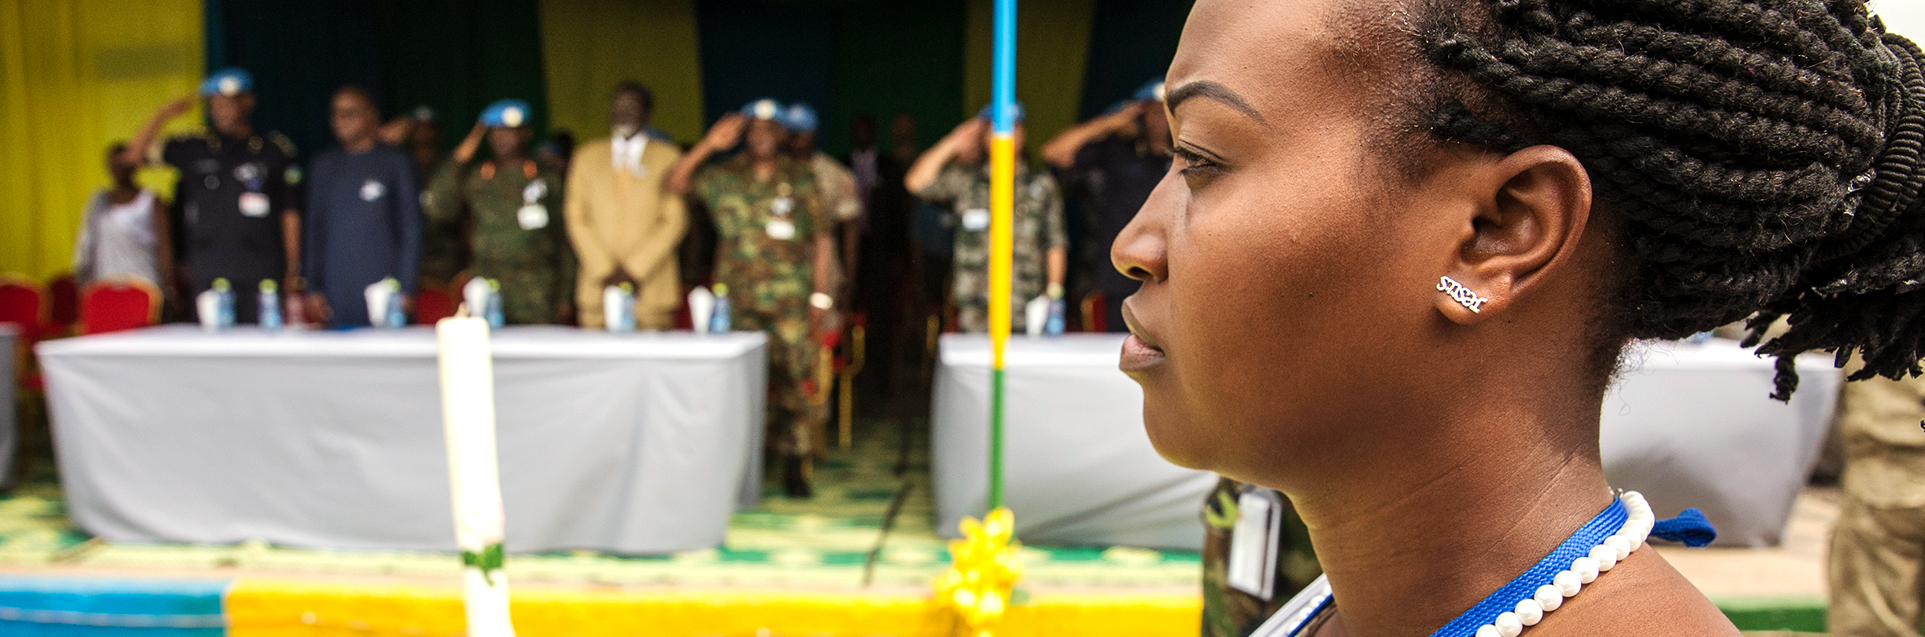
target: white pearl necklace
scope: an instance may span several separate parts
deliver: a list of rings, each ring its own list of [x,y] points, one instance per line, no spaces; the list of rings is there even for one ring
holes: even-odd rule
[[[1626,522],[1618,531],[1593,548],[1587,556],[1575,558],[1567,569],[1555,574],[1552,584],[1540,586],[1532,597],[1519,601],[1514,610],[1500,614],[1492,623],[1478,627],[1475,637],[1518,637],[1524,628],[1538,624],[1546,614],[1559,608],[1565,599],[1578,594],[1584,585],[1591,583],[1603,572],[1607,572],[1631,553],[1644,545],[1655,523],[1654,513],[1644,496],[1634,491],[1626,491],[1621,496],[1627,515]]]

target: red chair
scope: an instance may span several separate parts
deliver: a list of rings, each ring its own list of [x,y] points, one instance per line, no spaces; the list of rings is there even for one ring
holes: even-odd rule
[[[1081,305],[1083,331],[1099,333],[1108,331],[1106,310],[1107,302],[1105,293],[1101,291],[1090,291],[1083,299]]]
[[[453,298],[446,290],[424,287],[418,291],[415,301],[415,323],[423,325],[433,325],[441,319],[453,316],[456,308]]]
[[[12,363],[18,371],[17,382],[19,387],[29,392],[40,392],[43,387],[43,380],[34,366],[32,352],[44,329],[43,314],[43,293],[32,280],[14,274],[0,274],[0,324],[12,324],[17,327],[16,350],[4,354],[13,358]]]
[[[76,281],[70,273],[62,273],[47,282],[47,292],[49,307],[49,315],[51,326],[63,333],[69,333],[79,320],[79,291]]]
[[[27,278],[9,274],[0,274],[0,323],[12,323],[18,325],[22,342],[27,343],[37,340],[44,327],[44,295],[40,287]]]
[[[82,334],[96,334],[127,330],[154,325],[158,321],[161,293],[155,285],[140,279],[98,282],[88,285],[82,297],[80,312],[80,330]]]

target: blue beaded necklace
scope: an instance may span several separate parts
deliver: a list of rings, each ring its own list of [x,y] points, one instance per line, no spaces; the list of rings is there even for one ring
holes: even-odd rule
[[[1637,492],[1626,492],[1539,562],[1434,633],[1430,637],[1514,637],[1562,603],[1562,598],[1576,594],[1580,581],[1587,583],[1601,570],[1607,570],[1640,544],[1646,536],[1679,542],[1691,547],[1703,547],[1715,539],[1716,531],[1696,508],[1686,509],[1676,518],[1652,522],[1649,506]],[[1332,595],[1326,578],[1318,577],[1254,632],[1251,637],[1294,637],[1331,608]],[[1616,549],[1616,542],[1627,540],[1627,536],[1635,536],[1623,550]],[[1519,616],[1529,609],[1540,609],[1525,622]]]

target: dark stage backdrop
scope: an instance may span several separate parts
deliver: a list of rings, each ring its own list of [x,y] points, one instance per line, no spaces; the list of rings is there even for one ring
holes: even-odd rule
[[[381,96],[381,63],[377,54],[376,21],[371,0],[340,0],[318,3],[259,0],[205,0],[206,62],[210,70],[234,65],[246,68],[254,76],[257,101],[255,124],[259,130],[280,130],[295,143],[304,162],[333,144],[328,122],[328,98],[337,87],[349,83],[360,84]]]
[[[1119,101],[1127,98],[1146,81],[1164,75],[1174,54],[1184,20],[1195,0],[1099,0],[1094,10],[1089,56],[1084,83],[1081,116],[1085,119],[1099,115]]]
[[[441,116],[444,148],[454,146],[489,101],[513,96],[533,103],[536,137],[545,137],[551,117],[545,88],[540,0],[338,0],[321,4],[266,0],[206,0],[206,66],[243,66],[255,74],[260,101],[256,124],[288,134],[306,160],[333,144],[327,124],[327,96],[344,83],[369,87],[389,117],[425,104]],[[700,68],[703,122],[709,122],[757,97],[809,101],[823,118],[822,145],[834,155],[847,153],[849,121],[860,112],[876,117],[887,145],[890,116],[905,111],[918,120],[918,146],[933,143],[971,109],[966,88],[971,14],[983,0],[631,0],[635,2],[694,3],[698,45],[686,52]],[[1082,74],[1078,108],[1083,118],[1097,114],[1166,68],[1191,0],[1097,0],[1088,23],[1026,26],[1048,32],[1089,33],[1088,62]]]
[[[328,98],[341,85],[355,82],[371,90],[388,117],[424,104],[440,113],[445,147],[456,144],[489,101],[513,96],[534,104],[533,125],[539,136],[548,129],[536,0],[414,0],[407,2],[340,0],[324,3],[285,2],[268,0],[208,0],[205,6],[207,67],[242,66],[256,76],[257,126],[282,131],[297,144],[305,161],[334,144],[327,120]]]

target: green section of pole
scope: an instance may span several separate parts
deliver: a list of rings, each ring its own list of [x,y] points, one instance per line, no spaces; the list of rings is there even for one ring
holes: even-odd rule
[[[990,488],[988,508],[992,511],[1004,505],[1004,400],[1005,372],[1001,369],[993,369],[992,374],[992,382],[990,446]]]

